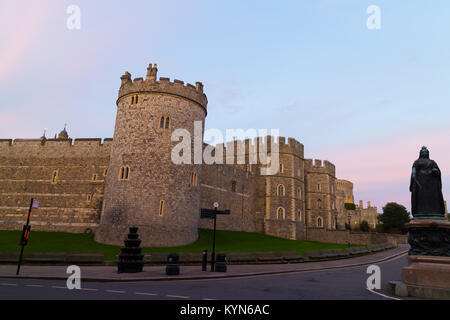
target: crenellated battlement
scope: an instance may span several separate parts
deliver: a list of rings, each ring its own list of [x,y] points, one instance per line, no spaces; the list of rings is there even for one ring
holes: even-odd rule
[[[278,137],[278,140],[272,136],[265,136],[263,137],[257,137],[253,139],[237,140],[230,141],[225,144],[217,144],[215,148],[219,147],[223,148],[224,158],[226,158],[227,150],[234,149],[235,157],[240,150],[238,146],[243,144],[245,147],[245,154],[262,152],[273,153],[276,149],[280,153],[288,153],[296,155],[303,158],[304,154],[304,146],[299,142],[293,138],[288,138],[287,143],[285,137]]]
[[[235,140],[215,145],[216,152],[223,151],[223,163],[231,163],[244,164],[243,161],[247,164],[261,164],[259,153],[270,155],[275,152],[292,154],[301,158],[304,156],[304,149],[303,145],[291,137],[286,141],[286,137],[278,137],[275,141],[273,136],[266,136],[264,137],[257,137],[253,139]],[[203,148],[211,148],[212,146],[205,143]],[[240,159],[241,163],[237,160]]]
[[[327,160],[321,161],[323,160],[315,159],[305,159],[305,170],[309,173],[320,173],[329,174],[333,176],[335,176],[335,165],[330,162]]]
[[[197,81],[195,86],[189,83],[185,84],[184,81],[175,79],[172,83],[169,78],[161,77],[157,81],[157,72],[156,63],[154,66],[150,63],[148,70],[147,76],[145,80],[142,77],[132,80],[130,72],[126,72],[121,78],[122,83],[119,90],[118,101],[123,97],[131,94],[146,93],[161,93],[179,96],[197,103],[206,111],[207,109],[207,98],[203,91],[203,84]]]
[[[111,138],[105,138],[102,142],[101,138],[81,138],[77,139],[48,139],[44,140],[40,139],[0,139],[0,155],[3,157],[21,157],[27,155],[31,157],[37,156],[45,158],[46,157],[74,157],[109,156],[113,139]]]

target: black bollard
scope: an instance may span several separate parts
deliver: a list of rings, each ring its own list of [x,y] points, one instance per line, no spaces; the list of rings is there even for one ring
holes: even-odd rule
[[[166,274],[169,275],[179,275],[180,271],[179,262],[179,255],[176,253],[172,253],[168,255],[168,257],[166,269]]]
[[[139,228],[135,227],[130,227],[128,236],[126,240],[124,240],[125,247],[121,247],[121,252],[118,256],[119,260],[117,265],[118,267],[118,273],[137,273],[143,271],[144,261],[144,254],[142,254],[142,248],[140,248],[141,241],[137,232]]]
[[[202,271],[207,271],[207,250],[203,250],[202,257]]]
[[[216,261],[217,259],[215,266],[215,271],[218,272],[227,272],[226,254],[217,254]]]

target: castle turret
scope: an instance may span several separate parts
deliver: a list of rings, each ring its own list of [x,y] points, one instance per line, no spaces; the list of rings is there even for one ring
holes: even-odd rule
[[[336,204],[336,183],[335,166],[328,161],[305,159],[306,185],[306,204],[307,226],[320,228],[335,229],[339,223],[338,221],[338,212]]]
[[[96,233],[96,241],[117,245],[121,244],[130,226],[138,226],[144,246],[175,246],[188,244],[197,240],[198,236],[200,188],[199,184],[192,183],[193,175],[200,182],[202,164],[174,164],[171,157],[172,148],[180,142],[171,142],[172,132],[177,129],[185,129],[190,135],[193,147],[194,135],[194,121],[204,122],[207,112],[207,98],[200,83],[194,86],[175,79],[173,83],[167,78],[161,78],[157,81],[157,66],[149,65],[145,82],[142,77],[132,80],[128,72],[121,77],[122,83],[119,92],[115,129],[109,168],[107,173],[103,209],[99,228]],[[203,124],[200,137],[203,142]]]

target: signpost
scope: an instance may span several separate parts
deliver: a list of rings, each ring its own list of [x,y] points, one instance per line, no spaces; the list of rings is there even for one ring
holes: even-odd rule
[[[216,202],[214,202],[213,207],[214,205],[214,209],[201,209],[201,218],[204,219],[214,219],[213,243],[213,244],[211,256],[211,272],[214,272],[215,264],[215,251],[216,231],[216,219],[218,214],[231,214],[230,210],[218,210],[219,204]]]
[[[23,256],[23,253],[25,245],[27,245],[29,237],[31,231],[30,220],[31,211],[34,209],[37,210],[39,207],[39,201],[32,198],[30,204],[29,210],[26,223],[23,228],[23,232],[22,233],[20,242],[21,248],[16,275],[19,275],[22,260]]]

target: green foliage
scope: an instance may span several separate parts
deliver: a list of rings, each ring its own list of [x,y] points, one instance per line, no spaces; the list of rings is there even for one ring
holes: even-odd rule
[[[306,250],[336,249],[348,247],[346,244],[332,244],[316,242],[291,240],[265,235],[258,233],[250,233],[218,230],[216,234],[216,253],[239,252],[276,251],[288,251],[293,250],[298,251],[302,256]],[[25,248],[25,252],[56,252],[67,253],[71,252],[98,253],[104,253],[106,262],[115,260],[115,255],[120,253],[120,247],[116,246],[106,245],[95,242],[93,234],[71,234],[65,233],[32,231],[29,243]],[[205,248],[210,252],[212,247],[213,231],[208,229],[199,229],[199,239],[192,244],[180,247],[172,247],[144,248],[143,253],[158,252],[202,252]],[[19,242],[22,231],[0,231],[0,252],[16,252],[20,250]]]
[[[376,227],[376,232],[380,233],[384,233],[385,232],[384,227],[382,224],[377,224]]]
[[[349,223],[345,223],[345,229],[347,230],[351,230],[351,228]]]
[[[378,220],[383,224],[383,228],[386,232],[390,232],[396,230],[400,230],[402,233],[407,231],[405,224],[409,222],[410,218],[409,213],[403,205],[398,204],[394,202],[389,202],[383,208],[383,214],[378,217]]]
[[[348,210],[354,210],[356,209],[356,205],[353,203],[344,203],[344,208]]]
[[[368,222],[364,220],[363,220],[360,225],[360,230],[363,232],[368,232],[370,231],[370,227]]]

